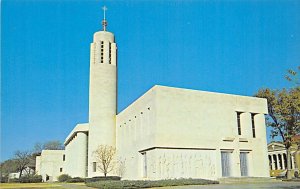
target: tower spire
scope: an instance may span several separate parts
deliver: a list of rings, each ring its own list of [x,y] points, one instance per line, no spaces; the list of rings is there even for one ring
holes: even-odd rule
[[[106,15],[107,7],[105,6],[102,7],[103,11],[103,16],[104,14],[102,22],[103,30],[104,31],[106,31],[107,22],[106,19]]]

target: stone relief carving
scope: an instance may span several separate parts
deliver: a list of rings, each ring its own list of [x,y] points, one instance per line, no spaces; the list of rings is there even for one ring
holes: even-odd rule
[[[182,152],[176,151],[172,151],[166,152],[159,154],[157,159],[152,160],[157,162],[151,162],[151,172],[155,174],[155,178],[162,178],[160,177],[169,178],[202,178],[211,177],[215,176],[216,172],[216,168],[215,161],[216,161],[214,153],[210,151],[186,151],[182,150]]]

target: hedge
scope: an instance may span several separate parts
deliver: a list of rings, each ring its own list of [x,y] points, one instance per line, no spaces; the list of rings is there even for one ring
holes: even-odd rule
[[[42,182],[42,176],[40,175],[36,175],[32,176],[27,176],[19,178],[10,179],[9,182],[16,183],[38,183]]]
[[[68,183],[74,183],[81,182],[85,182],[85,179],[78,177],[73,177],[75,178],[71,178],[65,181]]]
[[[103,189],[111,189],[109,188],[120,189],[124,188],[127,189],[147,188],[156,187],[176,186],[191,185],[201,185],[212,184],[216,184],[220,183],[218,181],[214,181],[201,179],[170,179],[168,180],[148,181],[130,181],[126,180],[122,181],[104,181],[92,182],[86,183],[87,186],[92,187]]]
[[[108,176],[106,177],[102,176],[98,176],[100,177],[87,178],[85,179],[85,183],[95,182],[100,181],[111,181],[111,180],[115,181],[119,181],[121,178],[122,177],[114,176]]]

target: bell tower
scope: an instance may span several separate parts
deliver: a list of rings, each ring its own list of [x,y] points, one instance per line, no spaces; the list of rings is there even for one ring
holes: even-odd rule
[[[107,8],[103,6],[104,16],[102,22],[103,30],[94,33],[93,40],[90,47],[90,71],[89,94],[89,129],[88,152],[88,177],[99,176],[103,174],[97,170],[95,172],[95,161],[93,155],[93,153],[99,145],[109,145],[115,147],[116,138],[115,127],[116,123],[117,99],[117,49],[113,33],[106,31],[108,23],[105,17],[105,15]]]

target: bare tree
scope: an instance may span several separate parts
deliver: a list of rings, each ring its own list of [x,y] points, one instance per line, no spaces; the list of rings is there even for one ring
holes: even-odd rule
[[[42,152],[43,148],[43,144],[41,142],[37,142],[37,144],[36,142],[33,148],[33,153],[38,154]]]
[[[94,156],[96,161],[98,170],[99,170],[104,174],[105,178],[109,172],[110,173],[113,169],[114,171],[115,165],[114,158],[116,153],[116,149],[114,147],[107,145],[100,145],[93,153]]]
[[[25,170],[28,165],[30,164],[31,160],[31,153],[28,151],[16,151],[14,155],[15,157],[14,159],[16,163],[18,170],[19,172],[20,170],[19,177],[20,178],[21,178],[23,170]]]
[[[50,140],[52,141],[48,141],[44,143],[39,142],[35,143],[34,147],[33,148],[33,152],[34,154],[38,154],[42,152],[42,150],[63,150],[64,148],[64,147],[63,143],[57,140]]]
[[[125,175],[126,169],[126,164],[125,166],[126,159],[122,160],[123,159],[119,159],[117,163],[116,174],[121,177],[123,177],[124,173]]]
[[[57,140],[52,140],[54,141],[49,141],[45,143],[44,142],[43,149],[46,150],[62,150],[64,149],[64,145],[62,144],[63,143]]]

